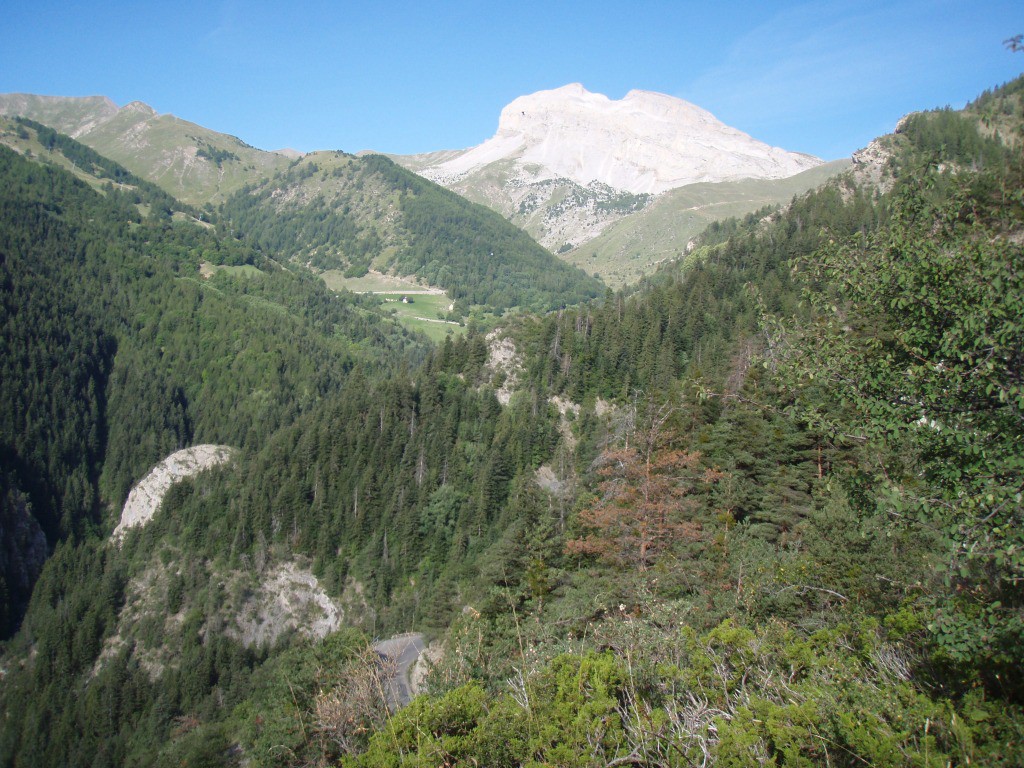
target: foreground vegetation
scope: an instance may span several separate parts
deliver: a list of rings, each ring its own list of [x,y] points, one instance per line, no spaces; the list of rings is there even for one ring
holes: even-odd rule
[[[788,209],[711,227],[687,262],[672,264],[633,292],[508,323],[520,364],[514,375],[488,364],[490,343],[475,325],[429,351],[357,300],[268,263],[261,276],[193,279],[197,250],[260,257],[241,242],[120,214],[116,194],[100,196],[62,174],[5,154],[4,290],[25,298],[4,304],[12,398],[4,434],[20,463],[5,467],[5,516],[30,506],[56,547],[34,589],[24,622],[6,648],[0,755],[11,765],[919,765],[1019,765],[1024,754],[1022,557],[1024,308],[1024,173],[1020,161],[1020,80],[957,112],[916,115],[889,143],[888,192],[861,186],[854,175],[794,201]],[[333,596],[359,591],[365,602],[349,601],[348,629],[319,642],[293,635],[272,648],[247,648],[230,634],[228,573],[259,573],[302,555]],[[208,473],[178,486],[151,524],[114,550],[102,538],[132,479],[176,445],[217,439],[244,449],[237,468]],[[369,635],[423,629],[445,643],[422,696],[398,714],[384,708],[382,672],[366,649]],[[146,572],[171,616],[120,622]],[[77,321],[38,335],[49,301],[72,308]],[[55,410],[68,433],[39,428]],[[36,242],[49,258],[14,260]],[[51,365],[15,365],[18,349]],[[123,285],[115,301],[100,286]],[[49,343],[77,351],[59,357]]]

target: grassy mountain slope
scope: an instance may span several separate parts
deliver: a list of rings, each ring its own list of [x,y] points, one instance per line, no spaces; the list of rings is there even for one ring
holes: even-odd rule
[[[499,212],[566,261],[592,274],[597,273],[609,286],[620,287],[654,271],[658,264],[685,251],[688,242],[711,222],[744,215],[769,205],[780,205],[826,181],[850,164],[847,160],[828,163],[785,179],[693,184],[655,196],[630,194],[596,183],[584,186],[567,179],[524,182],[512,161],[498,162],[450,185],[452,189],[468,199]],[[391,156],[397,162],[413,171],[426,165],[447,159],[447,152],[418,156]]]
[[[43,123],[73,138],[81,135],[115,116],[120,109],[107,97],[99,96],[72,98],[23,94],[0,94],[0,113],[9,116],[25,116]]]
[[[204,215],[192,207],[181,203],[152,182],[142,179],[88,147],[47,126],[27,118],[18,117],[13,119],[0,118],[0,144],[40,163],[65,170],[97,191],[104,193],[116,191],[121,196],[130,198],[143,216],[152,213],[159,217],[168,218],[177,217],[198,222]]]
[[[596,237],[573,249],[559,254],[563,259],[601,277],[609,285],[617,287],[634,282],[644,275],[652,273],[658,265],[685,252],[689,243],[712,222],[742,216],[765,207],[786,204],[794,197],[820,185],[849,166],[849,161],[839,160],[819,166],[786,179],[694,184],[664,193],[642,209],[611,224]]]
[[[174,197],[186,203],[201,207],[207,203],[217,204],[246,184],[287,166],[290,160],[280,155],[251,147],[235,137],[214,131],[170,115],[158,115],[147,105],[137,101],[119,109],[108,99],[100,97],[72,98],[38,96],[22,94],[0,95],[0,115],[21,115],[39,121],[75,138],[138,175],[157,184]]]

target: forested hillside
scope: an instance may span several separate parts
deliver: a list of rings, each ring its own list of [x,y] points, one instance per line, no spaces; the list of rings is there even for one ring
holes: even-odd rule
[[[601,292],[601,282],[582,271],[561,261],[499,215],[408,172],[381,155],[357,157],[340,152],[316,152],[291,162],[279,154],[258,150],[237,139],[167,115],[159,115],[139,101],[122,108],[105,99],[82,99],[10,94],[0,96],[0,110],[43,132],[40,141],[44,154],[52,151],[56,142],[70,168],[77,173],[79,155],[97,157],[97,150],[118,161],[102,159],[126,179],[101,177],[135,186],[144,177],[152,191],[163,188],[165,204],[175,195],[191,205],[173,204],[208,222],[223,213],[223,233],[229,238],[241,237],[271,258],[294,261],[318,269],[342,269],[350,276],[364,275],[369,267],[400,273],[445,290],[464,316],[471,304],[497,312],[514,307],[543,311],[595,297]],[[74,132],[87,146],[61,135],[60,131]]]
[[[260,184],[244,188],[223,205],[224,226],[264,250],[321,269],[344,269],[347,276],[362,276],[370,267],[416,277],[424,283],[441,287],[460,304],[474,304],[498,311],[514,307],[542,311],[599,296],[601,283],[580,270],[563,263],[498,214],[416,176],[379,154],[355,157],[339,153],[317,153],[294,163],[288,170]]]
[[[580,400],[577,504],[558,546],[526,535],[528,567],[493,580],[490,601],[449,631],[445,660],[434,673],[432,691],[373,735],[367,751],[344,762],[356,766],[450,763],[596,765],[1017,765],[1024,754],[1022,729],[1021,472],[1024,286],[1021,281],[1024,176],[1018,151],[1022,123],[1006,119],[993,131],[992,104],[1002,116],[1020,115],[1019,80],[962,114],[946,110],[912,116],[888,143],[887,194],[856,186],[856,176],[798,200],[784,212],[711,228],[692,258],[668,269],[632,297],[608,296],[603,305],[523,324],[522,337],[531,345],[529,379]],[[620,404],[607,427],[594,427],[601,396]]]
[[[443,627],[456,609],[457,580],[509,522],[512,494],[530,492],[524,476],[550,453],[557,438],[553,408],[534,398],[503,410],[492,391],[475,387],[486,378],[487,343],[471,324],[467,337],[424,361],[424,346],[378,313],[373,303],[331,294],[316,278],[281,268],[239,241],[190,222],[173,223],[158,210],[142,217],[135,191],[95,190],[67,172],[3,151],[5,630],[16,629],[47,549],[54,550],[34,588],[27,618],[8,649],[15,667],[5,669],[3,758],[24,764],[151,763],[184,716],[217,723],[250,691],[251,675],[268,653],[219,632],[236,618],[219,612],[226,577],[263,574],[274,562],[305,556],[334,595],[354,578],[363,594],[350,619],[372,630],[423,622]],[[174,488],[157,520],[118,549],[104,544],[131,484],[172,450],[203,441],[242,448],[237,465]],[[156,577],[168,609],[186,618],[171,630],[154,617],[125,624],[120,613],[133,608],[154,561],[169,566]],[[199,262],[260,267],[226,268],[203,280]],[[432,593],[397,588],[421,577]],[[175,658],[158,674],[152,659]]]
[[[16,117],[11,120],[0,120],[0,142],[28,156],[35,156],[39,161],[69,170],[95,188],[116,187],[121,192],[130,193],[127,198],[156,217],[171,219],[175,213],[196,217],[203,215],[194,208],[183,204],[154,184],[131,173],[118,164],[77,141],[47,126],[24,117]]]
[[[355,299],[331,296],[317,282],[260,257],[279,237],[310,245],[308,222],[227,205],[221,232],[142,214],[115,190],[98,193],[64,172],[3,153],[4,433],[4,543],[37,542],[29,518],[57,545],[38,579],[20,629],[4,647],[0,760],[10,765],[823,765],[1019,765],[1024,754],[1024,603],[1021,599],[1024,371],[1024,173],[1019,81],[986,95],[969,110],[920,113],[884,141],[885,159],[775,210],[712,226],[690,254],[632,290],[542,314],[522,314],[486,336],[471,322],[464,337],[429,350]],[[294,631],[260,646],[240,631],[244,610],[278,566],[307,567],[344,610],[346,628],[321,640]],[[237,462],[176,485],[153,520],[116,547],[105,542],[129,485],[175,447],[209,440],[241,448]],[[441,643],[423,697],[391,714],[368,639],[413,628]],[[5,566],[12,629],[28,591],[16,585],[19,562],[8,555]],[[256,274],[225,269],[200,280],[198,262],[257,264]],[[372,178],[347,159],[337,167],[375,193]],[[358,218],[352,242],[367,238],[376,224]],[[410,205],[413,191],[393,193],[395,206]]]
[[[416,343],[355,298],[335,298],[316,281],[267,262],[259,278],[241,281],[221,273],[207,282],[199,278],[199,260],[235,264],[259,258],[248,248],[189,223],[171,224],[166,194],[143,184],[125,192],[110,185],[100,194],[62,170],[32,163],[2,148],[4,226],[0,230],[3,276],[2,428],[5,516],[27,532],[41,530],[49,547],[66,538],[76,539],[105,524],[104,507],[119,509],[131,484],[149,467],[173,449],[204,439],[257,447],[274,430],[340,387],[346,371],[358,363],[385,362]],[[34,574],[7,572],[4,633],[15,627]],[[139,202],[151,212],[143,219]]]

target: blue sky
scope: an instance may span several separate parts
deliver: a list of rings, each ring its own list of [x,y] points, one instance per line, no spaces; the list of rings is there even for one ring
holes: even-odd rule
[[[1010,53],[1002,41],[1024,31],[1024,2],[929,0],[778,2],[511,1],[459,0],[452,2],[258,2],[254,0],[160,3],[36,1],[5,4],[0,34],[0,92],[109,96],[120,105],[136,100],[264,148],[375,150],[406,153],[473,146],[494,134],[500,109],[516,96],[573,82],[617,99],[633,88],[664,92],[690,101],[765,142],[831,159],[845,156],[891,128],[906,111],[965,103],[983,90],[1024,73],[1024,53]]]

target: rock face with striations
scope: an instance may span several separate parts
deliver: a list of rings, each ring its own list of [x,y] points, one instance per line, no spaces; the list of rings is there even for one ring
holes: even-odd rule
[[[123,509],[119,523],[113,533],[113,539],[119,542],[129,528],[145,524],[158,509],[166,493],[174,483],[210,468],[227,462],[233,458],[234,450],[228,446],[204,444],[177,451],[156,465],[130,492]]]
[[[284,562],[265,574],[256,591],[247,591],[247,598],[226,632],[248,647],[271,647],[286,632],[293,631],[303,635],[320,639],[339,628],[344,617],[344,610],[328,596],[313,573],[306,566],[293,562]]]

